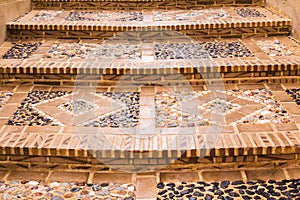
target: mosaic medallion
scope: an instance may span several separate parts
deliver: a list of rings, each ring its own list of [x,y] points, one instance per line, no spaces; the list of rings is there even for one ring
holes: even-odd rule
[[[225,11],[221,9],[208,9],[204,10],[200,10],[182,11],[172,11],[174,12],[166,11],[158,11],[154,12],[154,21],[189,21],[202,20],[223,19],[229,17],[229,14]]]
[[[286,46],[279,41],[277,40],[273,40],[275,41],[258,41],[258,44],[262,50],[270,56],[288,56],[293,54],[293,52],[289,50]]]
[[[8,92],[0,91],[0,110],[10,98],[13,94],[12,92]]]
[[[240,15],[242,17],[266,17],[266,16],[254,8],[238,8],[234,9],[238,15]]]
[[[122,11],[111,13],[104,11],[103,12],[97,11],[73,11],[69,13],[69,14],[65,19],[65,20],[70,21],[96,21],[100,22],[107,21],[121,21],[119,22],[126,21],[143,21],[143,17],[142,12],[130,11],[131,12],[126,11]]]
[[[139,45],[123,44],[103,44],[81,43],[56,43],[51,47],[46,56],[46,58],[79,58],[83,59],[88,58],[101,58],[122,59],[141,59],[141,48]]]
[[[210,58],[208,57],[215,58],[219,58],[242,57],[248,57],[253,56],[247,46],[240,42],[202,42],[198,43],[182,43],[160,44],[154,44],[154,54],[156,59],[197,59]]]
[[[54,19],[54,18],[59,16],[62,12],[62,11],[47,10],[43,10],[39,12],[32,18],[32,20],[37,21],[41,21],[48,20],[50,21]]]
[[[300,105],[300,88],[294,88],[292,89],[288,89],[286,90],[287,94],[289,94],[296,103],[298,105]]]
[[[33,43],[19,43],[13,44],[15,45],[2,56],[3,59],[25,59],[29,58],[30,55],[35,52],[42,43],[41,42],[37,43],[31,42]]]
[[[201,109],[214,113],[221,113],[228,114],[233,112],[241,108],[242,107],[238,104],[226,101],[222,99],[215,99],[211,101],[200,106]]]

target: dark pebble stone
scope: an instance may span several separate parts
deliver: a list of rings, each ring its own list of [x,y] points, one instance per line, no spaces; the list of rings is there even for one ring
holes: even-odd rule
[[[177,188],[178,190],[182,190],[184,187],[181,185],[180,184]]]
[[[258,185],[256,185],[248,187],[249,190],[256,190],[258,187]]]
[[[162,195],[168,192],[167,191],[167,190],[163,190],[161,191],[157,194]]]
[[[278,192],[271,192],[271,195],[274,196],[280,196],[280,193]]]
[[[220,190],[217,190],[213,193],[216,195],[223,195],[224,193],[224,192]]]
[[[247,189],[247,186],[245,185],[241,185],[243,186],[237,186],[234,188],[241,189]]]
[[[226,180],[224,181],[222,181],[220,185],[221,188],[224,189],[225,189],[229,186],[230,182],[231,181]]]
[[[292,183],[287,186],[290,188],[297,188],[297,185],[293,183]]]
[[[263,192],[261,195],[266,198],[270,197],[270,194],[266,192]]]
[[[247,189],[246,192],[248,195],[254,195],[256,193]]]
[[[254,198],[256,200],[260,200],[261,198],[261,197],[256,195]]]
[[[103,183],[99,186],[104,187],[105,187],[109,186],[109,183]]]
[[[200,192],[197,191],[193,193],[193,195],[199,197],[203,196],[205,195]]]
[[[97,191],[101,190],[101,187],[98,185],[93,185],[92,188],[93,191]]]
[[[255,193],[260,195],[266,190],[263,188],[261,188],[257,190],[256,189]]]
[[[234,198],[227,196],[226,197],[225,195],[224,200],[234,200]]]
[[[252,198],[248,196],[244,195],[246,196],[242,196],[243,200],[251,200]]]
[[[287,189],[287,186],[279,186],[275,188],[279,190],[282,191],[283,191]]]
[[[197,198],[195,197],[189,197],[189,200],[197,200]]]
[[[233,189],[227,189],[223,191],[226,193],[228,193],[233,191]]]
[[[267,200],[276,200],[276,198],[270,197],[268,197]]]
[[[80,188],[79,188],[75,187],[77,188],[73,188],[69,191],[74,192],[78,192],[82,189]]]
[[[237,193],[232,191],[230,193],[229,191],[229,196],[233,197],[237,197],[241,196]]]
[[[213,196],[209,194],[206,194],[204,199],[207,200],[213,200]]]
[[[132,197],[128,197],[124,198],[124,200],[134,200],[134,198]]]
[[[273,184],[277,182],[274,180],[269,180],[268,182],[269,184]]]
[[[172,183],[165,184],[169,187],[175,187],[175,184],[173,183]]]
[[[181,195],[185,195],[190,193],[190,190],[184,190],[180,192]]]
[[[241,189],[239,189],[239,193],[241,194],[245,194],[245,190]]]
[[[176,196],[172,193],[170,193],[169,196],[171,199]]]
[[[165,187],[164,183],[161,182],[157,184],[157,188],[159,189],[163,189]]]
[[[232,185],[240,185],[245,184],[242,180],[239,180],[232,182]]]

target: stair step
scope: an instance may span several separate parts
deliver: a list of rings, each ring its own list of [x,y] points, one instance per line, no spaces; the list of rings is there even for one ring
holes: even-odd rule
[[[58,81],[72,81],[77,74],[97,74],[107,80],[117,80],[120,75],[122,76],[126,74],[131,77],[128,81],[152,81],[165,80],[172,81],[172,76],[179,73],[187,76],[186,79],[190,81],[215,79],[222,78],[227,81],[233,80],[234,81],[250,80],[255,81],[279,79],[286,79],[299,76],[300,62],[300,45],[298,41],[293,38],[289,37],[251,38],[234,40],[230,39],[212,40],[194,40],[184,37],[180,40],[176,41],[169,39],[168,34],[160,40],[148,38],[149,42],[145,43],[137,41],[126,40],[125,36],[131,38],[130,34],[126,34],[123,38],[109,39],[104,41],[98,40],[38,40],[34,41],[22,40],[15,43],[7,42],[0,46],[1,63],[0,68],[0,73],[3,79],[17,79],[24,78],[28,80],[40,79],[40,81],[46,81],[54,78]]]
[[[11,39],[24,38],[75,38],[104,39],[118,34],[122,32],[136,32],[138,37],[140,32],[153,33],[161,31],[176,31],[193,38],[243,38],[255,36],[271,36],[290,35],[292,22],[289,18],[279,15],[268,9],[259,7],[236,8],[228,7],[223,8],[213,8],[200,10],[174,11],[142,11],[133,11],[129,12],[125,11],[70,11],[64,10],[60,11],[48,10],[34,10],[22,17],[14,21],[7,24],[8,35]]]
[[[300,139],[298,134],[300,127],[300,112],[299,107],[296,103],[299,99],[291,97],[299,94],[300,84],[248,84],[231,85],[231,89],[220,86],[213,91],[209,90],[209,86],[195,88],[189,87],[154,86],[108,87],[103,86],[97,87],[62,87],[47,85],[8,85],[1,85],[0,90],[2,99],[0,113],[2,127],[0,140],[1,144],[0,153],[6,155],[87,157],[91,155],[105,159],[120,158],[137,158],[141,159],[180,158],[184,152],[184,157],[201,157],[206,156],[215,158],[214,163],[222,162],[228,156],[227,162],[232,162],[233,157],[254,156],[259,160],[265,160],[264,155],[279,155],[278,159],[291,159],[298,154]],[[96,127],[96,122],[101,115],[106,120],[109,113],[114,113],[114,120],[119,119],[116,114],[123,105],[127,110],[126,98],[131,98],[133,94],[140,97],[135,103],[141,111],[135,117],[139,121],[134,127],[125,127],[133,122],[120,123],[116,128],[111,124],[106,127]],[[171,107],[174,102],[173,96],[179,96],[183,94],[182,99],[175,100],[183,109],[173,107],[169,114],[177,113],[175,119],[169,120],[158,108],[164,109],[162,99]],[[188,113],[189,116],[200,115],[204,118],[183,120],[177,117]],[[222,120],[222,108],[226,111],[225,121]],[[219,103],[222,107],[216,107],[215,115],[212,107]],[[187,100],[190,93],[192,100]],[[179,124],[171,125],[177,120]],[[124,99],[123,103],[117,99]],[[145,109],[148,105],[149,109]]]
[[[32,0],[33,8],[36,9],[46,9],[44,8],[53,9],[92,9],[115,10],[131,10],[135,9],[142,10],[165,9],[200,9],[209,7],[232,6],[263,6],[265,1],[261,0],[192,0],[188,1],[184,0],[132,0],[128,1],[122,0],[113,0],[109,1],[105,0],[65,0],[61,1],[55,0]]]

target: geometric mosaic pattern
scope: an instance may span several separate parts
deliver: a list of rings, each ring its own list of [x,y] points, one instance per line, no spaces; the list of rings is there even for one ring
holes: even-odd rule
[[[73,11],[69,13],[69,14],[65,19],[65,20],[70,21],[115,21],[142,21],[143,19],[143,17],[142,12],[130,11],[132,12],[124,11],[120,11],[116,13],[113,14],[108,12],[102,11],[104,12],[94,11]]]
[[[247,46],[240,42],[200,42],[196,43],[181,43],[159,44],[155,44],[154,49],[155,58],[158,59],[196,59],[209,58],[209,57],[213,58],[242,57],[249,57],[253,56]]]
[[[34,42],[30,43],[12,43],[15,45],[9,49],[2,57],[4,59],[25,59],[29,58],[30,55],[35,52],[42,43],[41,42],[37,43]]]
[[[185,11],[187,10],[179,11],[172,11],[174,12],[166,11],[158,11],[154,12],[154,21],[186,21],[203,20],[222,19],[228,18],[230,17],[228,13],[222,9],[207,9],[203,10],[195,10]]]
[[[28,93],[27,97],[23,100],[18,108],[10,118],[7,124],[10,125],[22,126],[26,125],[31,126],[46,126],[44,125],[58,126],[71,125],[91,127],[134,127],[138,124],[139,118],[139,92],[116,92],[94,93],[95,102],[93,103],[83,99],[78,99],[74,100],[75,96],[71,92],[57,91],[33,91]]]
[[[286,110],[274,97],[271,91],[267,89],[258,89],[256,90],[229,90],[225,92],[223,91],[219,93],[224,95],[224,99],[218,97],[212,98],[210,92],[205,91],[181,92],[160,92],[156,94],[156,126],[161,128],[182,127],[207,126],[213,124],[224,124],[223,120],[224,118],[226,124],[264,124],[268,123],[281,124],[289,123],[293,121],[291,117]],[[215,118],[217,116],[223,116],[223,118]]]
[[[263,14],[257,10],[252,8],[236,8],[238,9],[234,9],[238,15],[240,15],[242,17],[265,17],[267,16]]]
[[[68,93],[64,91],[60,92],[38,91],[31,91],[33,92],[28,92],[28,94],[26,98],[22,101],[18,108],[10,118],[7,124],[10,125],[23,126],[25,125],[32,126],[36,125],[43,126],[47,125],[58,126],[62,124],[60,122],[37,109],[37,105],[58,98],[62,97]]]
[[[106,127],[119,128],[119,127],[123,128],[136,127],[139,121],[139,105],[140,93],[138,92],[106,92],[104,93],[96,93],[97,96],[102,97],[111,98],[114,103],[113,102],[112,108],[113,106],[112,111],[103,114],[99,116],[95,119],[93,119],[88,122],[84,122],[83,125],[87,127]]]
[[[277,124],[282,123],[288,123],[292,121],[291,117],[287,112],[285,108],[280,104],[280,102],[275,99],[271,91],[267,89],[258,89],[254,90],[244,90],[246,91],[238,90],[234,90],[226,93],[241,99],[245,99],[263,105],[263,108],[257,110],[253,110],[250,114],[237,121],[237,123],[250,124],[260,124],[273,123]]]
[[[294,88],[292,89],[288,89],[286,90],[287,94],[289,94],[296,103],[298,105],[300,105],[300,88]]]
[[[136,45],[124,44],[105,44],[85,43],[55,43],[50,49],[45,57],[48,58],[82,58],[80,59],[89,58],[96,58],[100,59],[101,58],[105,59],[109,58],[116,59],[137,59],[141,58],[141,50],[140,46]]]
[[[284,44],[280,43],[280,41],[276,40],[272,40],[274,41],[257,41],[261,49],[268,55],[273,57],[274,56],[288,56],[293,54],[293,52],[288,49]]]
[[[45,10],[43,10],[39,12],[31,19],[34,21],[50,20],[53,20],[54,18],[59,16],[62,12],[62,11],[47,10],[47,11]]]

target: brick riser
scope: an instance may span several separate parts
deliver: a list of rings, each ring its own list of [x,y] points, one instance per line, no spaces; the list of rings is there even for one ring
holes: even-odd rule
[[[133,1],[135,0],[128,1],[124,1],[120,0],[116,1],[104,0],[96,0],[82,1],[78,0],[72,1],[40,0],[32,0],[32,4],[34,9],[67,9],[91,9],[114,10],[142,10],[165,9],[196,9],[200,9],[209,7],[234,6],[264,6],[264,0],[193,0],[189,1],[181,0],[174,1],[166,0],[151,0]]]
[[[35,26],[27,26],[21,27],[17,25],[7,25],[8,37],[13,40],[18,39],[50,38],[55,39],[105,39],[116,36],[125,31],[136,33],[138,31],[148,31],[155,32],[152,27],[147,27],[138,29],[134,27],[103,27],[81,26],[63,26],[51,25],[46,29],[37,25]],[[290,22],[282,22],[283,24],[279,23],[274,25],[263,24],[256,24],[252,26],[251,23],[242,25],[241,27],[224,26],[223,24],[211,25],[192,25],[168,27],[155,27],[159,32],[172,30],[176,31],[193,39],[210,38],[214,38],[218,39],[225,38],[237,38],[260,37],[283,36],[289,36],[292,28]]]

